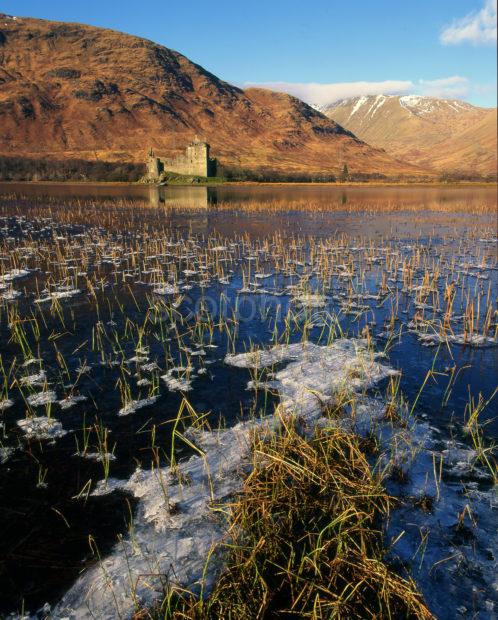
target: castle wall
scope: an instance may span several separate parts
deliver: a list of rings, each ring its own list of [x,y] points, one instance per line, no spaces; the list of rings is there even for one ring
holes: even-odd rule
[[[216,160],[209,157],[209,144],[195,140],[188,145],[184,154],[171,158],[156,156],[150,150],[147,166],[148,176],[151,180],[156,179],[160,176],[163,171],[177,174],[207,177],[216,175]]]
[[[206,155],[199,152],[190,153],[188,147],[186,155],[181,155],[174,158],[160,158],[164,171],[182,174],[208,177],[208,163]]]

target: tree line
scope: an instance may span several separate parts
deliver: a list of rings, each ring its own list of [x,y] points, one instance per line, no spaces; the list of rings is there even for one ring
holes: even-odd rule
[[[137,182],[145,173],[145,164],[129,162],[117,162],[91,161],[79,159],[58,160],[36,159],[20,157],[0,156],[0,180],[5,181],[97,181],[120,182]]]
[[[6,156],[0,156],[0,181],[80,181],[109,182],[139,182],[146,172],[146,167],[144,163],[93,161],[79,159],[53,160]],[[346,163],[338,174],[328,173],[288,172],[262,167],[252,170],[224,165],[218,165],[218,182],[229,181],[269,182],[320,183],[349,182],[433,182],[453,183],[463,181],[472,182],[492,182],[497,180],[497,174],[481,175],[477,173],[453,171],[442,172],[438,178],[403,176],[392,177],[379,173],[350,172]]]

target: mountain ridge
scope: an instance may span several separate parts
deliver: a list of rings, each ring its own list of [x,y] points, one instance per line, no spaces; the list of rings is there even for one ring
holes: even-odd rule
[[[257,88],[241,89],[222,80],[178,52],[136,36],[82,24],[0,15],[0,155],[56,159],[61,157],[113,161],[143,161],[149,147],[173,154],[179,153],[196,133],[211,143],[213,153],[225,166],[252,170],[265,169],[298,173],[338,174],[346,162],[351,173],[420,176],[430,174],[423,166],[406,163],[391,156],[381,149],[371,147],[349,131],[293,96]]]
[[[496,108],[482,108],[457,99],[443,99],[434,97],[413,95],[372,95],[345,99],[321,107],[322,112],[345,127],[370,144],[385,149],[392,155],[423,167],[428,167],[440,172],[445,171],[476,172],[480,174],[496,174],[497,150]]]

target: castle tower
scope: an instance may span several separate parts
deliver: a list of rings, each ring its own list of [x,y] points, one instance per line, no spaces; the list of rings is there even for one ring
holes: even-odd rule
[[[209,145],[205,142],[199,140],[197,136],[195,136],[194,140],[187,146],[186,153],[190,174],[206,177],[209,176]]]
[[[155,156],[153,149],[151,148],[149,151],[147,161],[147,176],[151,179],[155,179],[159,177],[161,170],[161,166],[159,158]]]

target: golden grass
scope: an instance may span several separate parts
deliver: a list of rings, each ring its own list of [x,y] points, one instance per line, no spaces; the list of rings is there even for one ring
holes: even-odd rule
[[[384,560],[385,552],[379,527],[391,504],[379,475],[373,472],[361,448],[359,439],[335,427],[316,430],[311,438],[301,436],[299,420],[292,418],[282,419],[281,431],[269,436],[254,436],[254,468],[246,480],[242,492],[229,507],[231,524],[226,545],[228,556],[226,568],[207,599],[197,599],[188,592],[172,590],[167,593],[159,609],[144,611],[137,618],[207,619],[324,618],[406,618],[429,619],[433,617],[412,582],[396,574]]]

